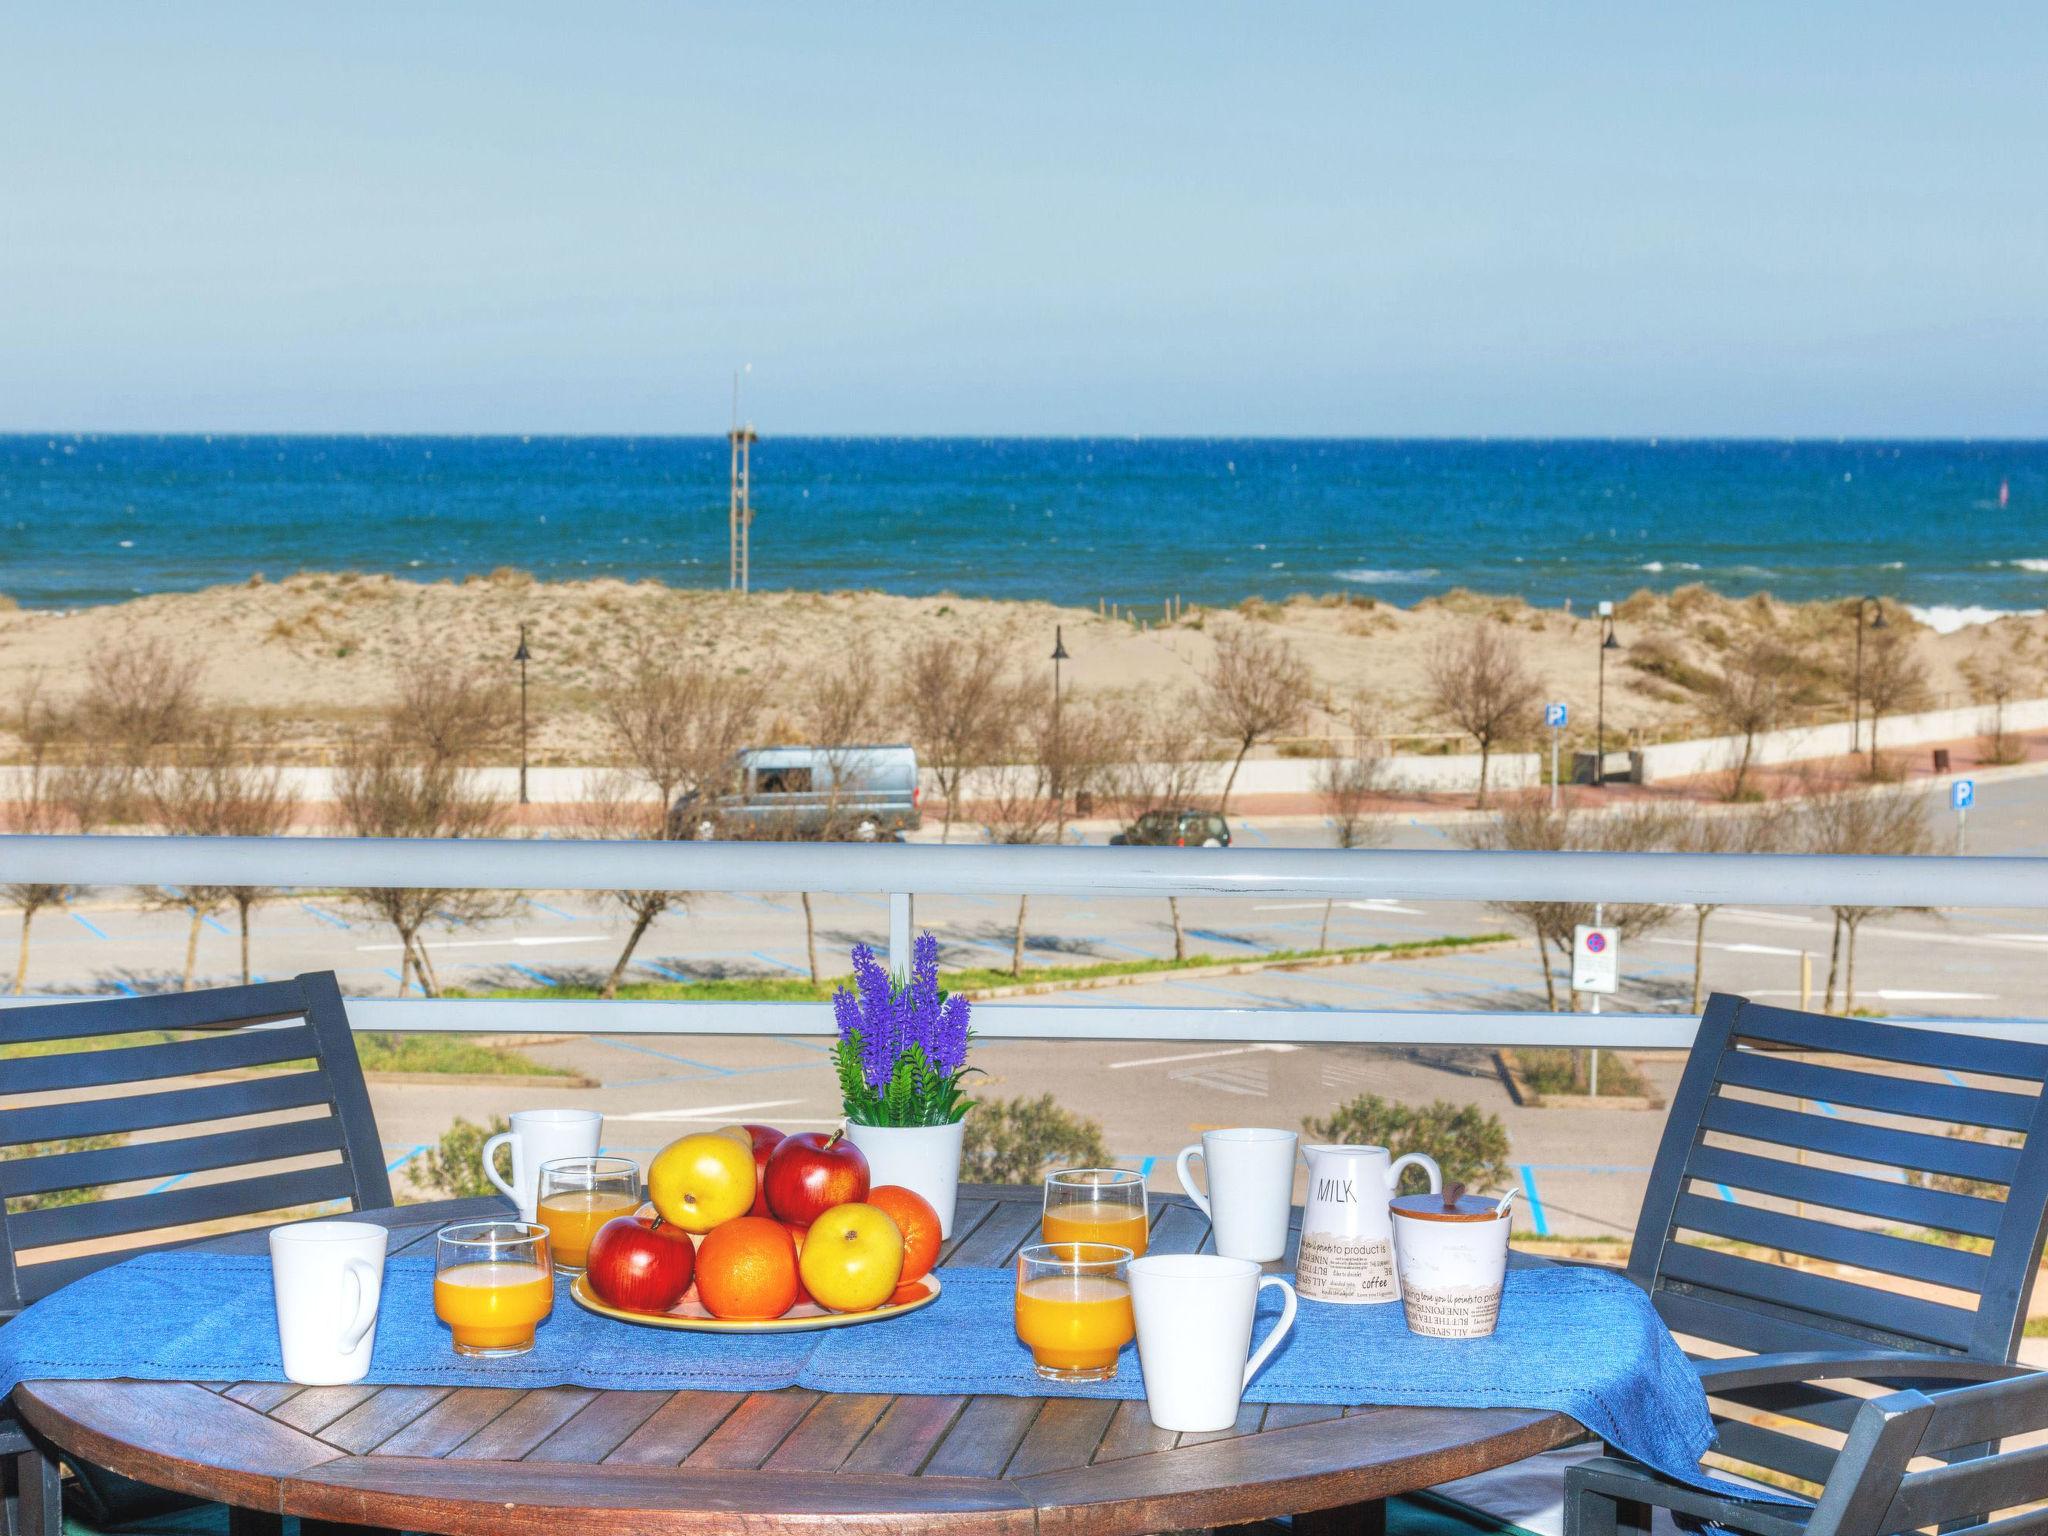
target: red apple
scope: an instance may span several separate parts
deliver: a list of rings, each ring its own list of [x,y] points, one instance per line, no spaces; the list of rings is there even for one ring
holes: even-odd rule
[[[775,1128],[746,1122],[741,1128],[749,1134],[757,1166],[757,1191],[754,1205],[749,1214],[757,1216],[771,1216],[765,1193],[765,1169],[772,1152],[785,1138],[785,1133]]]
[[[615,1218],[600,1228],[590,1244],[587,1261],[587,1283],[602,1301],[629,1310],[657,1313],[669,1311],[683,1296],[694,1279],[695,1245],[690,1234],[656,1217],[636,1215]]]
[[[865,1155],[839,1132],[830,1133],[806,1132],[785,1137],[770,1154],[763,1177],[763,1189],[771,1214],[785,1222],[807,1226],[826,1210],[841,1204],[866,1200],[871,1177]]]

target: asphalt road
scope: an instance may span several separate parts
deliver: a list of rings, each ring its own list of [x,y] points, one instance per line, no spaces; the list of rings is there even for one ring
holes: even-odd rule
[[[1365,1091],[1406,1102],[1471,1102],[1503,1116],[1529,1227],[1554,1234],[1621,1235],[1629,1229],[1664,1116],[1652,1109],[1516,1107],[1482,1050],[1001,1040],[978,1047],[990,1096],[1050,1093],[1103,1124],[1118,1160],[1147,1169],[1156,1188],[1173,1188],[1173,1156],[1206,1126],[1299,1123]],[[603,1084],[586,1090],[378,1083],[372,1092],[397,1175],[458,1114],[478,1119],[532,1102],[578,1102],[605,1110],[609,1146],[645,1156],[683,1130],[747,1118],[798,1128],[833,1123],[838,1095],[819,1040],[597,1036],[536,1045],[530,1054]],[[1858,1004],[1893,1015],[2039,1016],[2048,914],[1962,911],[1899,914],[1867,923],[1858,954]],[[1174,978],[1044,1000],[1061,1004],[1519,1009],[1544,1006],[1535,951],[1522,947],[1409,961],[1216,978]],[[626,930],[619,911],[582,896],[534,896],[504,920],[432,932],[436,964],[447,985],[551,985],[602,977]],[[115,891],[39,917],[32,951],[31,991],[96,994],[176,986],[186,935],[185,911],[142,908]],[[703,897],[659,921],[640,945],[633,973],[638,980],[807,974],[802,913],[795,896]],[[351,996],[396,993],[399,954],[394,936],[345,902],[285,899],[259,910],[252,949],[258,975],[332,967]],[[1801,950],[1814,953],[1816,988],[1825,974],[1828,916],[1761,906],[1719,909],[1707,928],[1707,983],[1763,999],[1797,1001]],[[1171,927],[1162,901],[1033,900],[1027,953],[1038,964],[1171,953]],[[1246,899],[1183,901],[1190,950],[1234,958],[1315,944],[1323,918],[1321,903]],[[1330,918],[1333,944],[1500,931],[1504,920],[1475,903],[1340,902]],[[1616,1009],[1684,1012],[1691,996],[1692,924],[1689,911],[1627,951]],[[1971,853],[2048,853],[2048,778],[1982,784],[1969,826]],[[998,899],[932,897],[918,901],[918,923],[943,936],[948,964],[1007,964],[1016,907]],[[879,897],[815,898],[820,956],[836,970],[854,941],[884,942],[887,904]],[[198,957],[204,983],[232,981],[236,942],[227,924],[208,921]],[[1260,824],[1237,823],[1239,847],[1328,845],[1325,828]],[[1395,838],[1402,847],[1444,846],[1451,835],[1440,825],[1407,823]],[[1653,1085],[1668,1093],[1680,1064],[1670,1055],[1641,1058]],[[1944,797],[1935,824],[1953,835]]]

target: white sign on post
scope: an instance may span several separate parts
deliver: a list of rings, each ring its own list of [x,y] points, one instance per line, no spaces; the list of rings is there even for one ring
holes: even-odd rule
[[[1618,990],[1618,929],[1578,924],[1574,931],[1572,989],[1579,992],[1612,994]]]
[[[1952,809],[1959,813],[1964,812],[1974,806],[1974,781],[1970,779],[1956,779],[1951,784],[1951,797]]]
[[[1546,703],[1545,710],[1545,725],[1553,729],[1562,729],[1568,724],[1568,707],[1564,702]]]

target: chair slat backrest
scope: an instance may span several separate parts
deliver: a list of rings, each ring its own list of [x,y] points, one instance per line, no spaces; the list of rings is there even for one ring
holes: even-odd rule
[[[1748,1352],[1883,1347],[2009,1361],[2018,1347],[2048,1212],[2048,1046],[1769,1007],[1715,993],[1674,1099],[1632,1248],[1630,1270],[1674,1330]],[[1759,1251],[1820,1261],[1831,1274],[1754,1256]]]
[[[190,1241],[211,1223],[342,1202],[352,1209],[387,1208],[393,1198],[367,1090],[334,974],[324,971],[254,986],[0,1009],[0,1192],[0,1320],[73,1279],[139,1252]]]
[[[1997,1451],[2000,1439],[2036,1435],[2048,1427],[2048,1375],[2034,1374],[1927,1395],[1911,1390],[1864,1402],[1850,1428],[1846,1445],[1807,1525],[1809,1536],[1889,1536],[1923,1529],[1964,1530],[1988,1536],[2034,1536],[2048,1529],[2048,1507],[2041,1507],[2048,1498],[2048,1446],[2037,1444]]]

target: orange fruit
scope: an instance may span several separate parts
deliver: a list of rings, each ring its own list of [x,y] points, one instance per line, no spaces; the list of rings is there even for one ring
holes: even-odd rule
[[[796,1302],[799,1290],[796,1246],[785,1226],[772,1218],[741,1216],[722,1223],[704,1235],[698,1247],[696,1283],[699,1301],[712,1316],[724,1319],[764,1320],[783,1316]]]
[[[920,1195],[902,1186],[884,1185],[870,1190],[868,1203],[880,1208],[892,1218],[904,1239],[904,1260],[899,1283],[908,1285],[928,1274],[938,1259],[941,1241],[939,1217],[933,1206]]]

